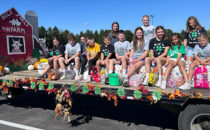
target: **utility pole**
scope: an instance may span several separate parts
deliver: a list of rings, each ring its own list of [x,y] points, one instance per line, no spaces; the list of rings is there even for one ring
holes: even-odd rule
[[[152,26],[153,24],[154,15],[149,15],[152,20]]]

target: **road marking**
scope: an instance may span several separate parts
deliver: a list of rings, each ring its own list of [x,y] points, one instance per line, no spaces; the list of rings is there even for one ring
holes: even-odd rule
[[[37,128],[24,125],[15,123],[2,120],[0,120],[0,124],[6,125],[9,126],[18,128],[26,130],[43,130],[45,129],[41,129]]]

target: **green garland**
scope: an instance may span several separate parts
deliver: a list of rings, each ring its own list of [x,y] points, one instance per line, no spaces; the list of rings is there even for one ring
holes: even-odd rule
[[[36,85],[36,83],[32,82],[30,86],[32,89],[35,89]]]
[[[119,88],[117,91],[117,95],[120,97],[123,97],[125,94],[125,92],[123,88]]]
[[[99,87],[95,87],[95,93],[96,95],[100,95],[101,91],[101,88]]]
[[[139,99],[142,97],[142,92],[138,90],[135,90],[133,94],[134,97],[136,97],[134,98],[138,100]]]
[[[13,81],[11,80],[9,80],[9,85],[12,86],[13,86]]]
[[[158,91],[154,91],[152,94],[153,100],[157,101],[161,100],[162,97],[160,92]]]
[[[87,94],[89,91],[89,90],[88,86],[83,86],[82,88],[82,92],[83,94]]]
[[[54,84],[53,83],[49,83],[48,88],[50,90],[54,88]]]
[[[40,90],[43,90],[44,88],[44,83],[42,82],[40,82],[39,87]]]
[[[70,90],[73,92],[75,92],[77,89],[75,85],[73,83],[70,87]]]

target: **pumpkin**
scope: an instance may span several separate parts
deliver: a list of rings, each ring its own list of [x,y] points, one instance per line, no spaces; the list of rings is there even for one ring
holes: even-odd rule
[[[34,65],[29,65],[28,68],[28,70],[34,70]]]
[[[34,69],[38,69],[38,64],[42,62],[35,62],[34,65]]]
[[[4,73],[4,69],[3,66],[0,66],[0,73]]]

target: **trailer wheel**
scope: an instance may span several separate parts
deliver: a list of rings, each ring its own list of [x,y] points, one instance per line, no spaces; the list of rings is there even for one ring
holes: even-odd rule
[[[178,126],[179,130],[209,130],[210,128],[210,105],[206,105],[202,104],[203,105],[198,104],[200,105],[189,105],[183,110],[185,111],[180,112],[178,120]]]

